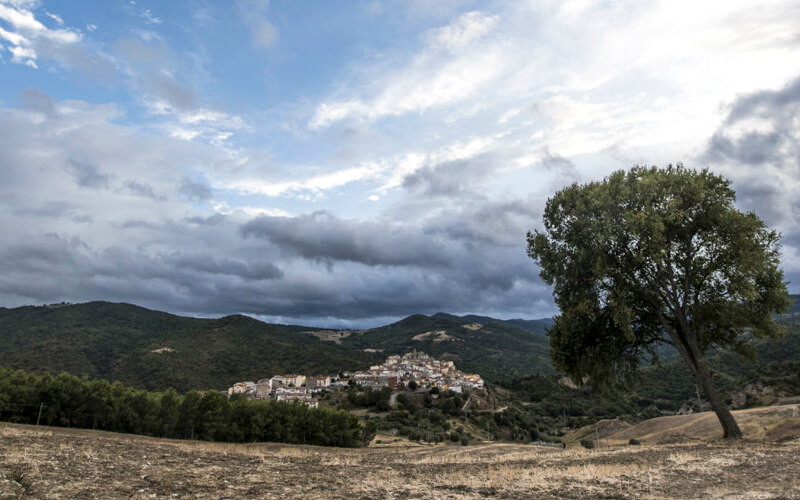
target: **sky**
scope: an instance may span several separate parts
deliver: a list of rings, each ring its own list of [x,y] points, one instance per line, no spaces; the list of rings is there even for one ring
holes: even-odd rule
[[[0,0],[0,306],[109,299],[197,317],[242,313],[268,321],[339,327],[373,327],[416,313],[476,313],[502,318],[541,318],[557,314],[551,292],[526,254],[526,232],[540,228],[545,201],[564,186],[595,180],[638,164],[705,167],[732,180],[740,209],[753,211],[783,234],[783,268],[792,293],[800,291],[800,1],[454,1],[392,0],[307,2],[267,0],[153,2],[142,0],[75,1]]]

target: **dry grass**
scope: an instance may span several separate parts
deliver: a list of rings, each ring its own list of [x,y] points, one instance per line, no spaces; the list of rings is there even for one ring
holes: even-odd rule
[[[659,444],[699,443],[721,439],[721,428],[713,411],[694,414],[669,416],[650,419],[634,425],[618,420],[601,420],[596,424],[583,427],[566,434],[563,439],[568,446],[577,446],[582,439],[594,441],[599,434],[599,446],[622,446],[627,444],[631,438],[644,443]],[[778,405],[774,406],[740,410],[733,412],[741,429],[751,441],[780,441],[796,439],[800,434],[800,405]]]
[[[164,440],[97,432],[0,424],[0,499],[21,498],[315,498],[355,500],[408,498],[427,499],[471,499],[493,497],[516,499],[565,497],[576,498],[800,498],[800,442],[687,443],[594,449],[571,448],[566,450],[512,444],[488,444],[472,446],[397,446],[389,448],[340,449],[272,444],[241,445]]]

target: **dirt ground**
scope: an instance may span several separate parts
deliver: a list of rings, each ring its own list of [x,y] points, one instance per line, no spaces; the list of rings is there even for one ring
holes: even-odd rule
[[[260,498],[365,500],[369,499],[586,498],[749,498],[757,499],[800,498],[800,440],[745,442],[729,444],[720,441],[609,447],[592,450],[536,447],[531,445],[483,444],[468,446],[402,446],[364,449],[339,449],[269,444],[238,445],[164,440],[109,433],[28,426],[0,423],[0,498]]]

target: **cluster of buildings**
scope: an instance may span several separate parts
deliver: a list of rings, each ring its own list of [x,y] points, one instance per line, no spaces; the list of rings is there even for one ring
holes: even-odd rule
[[[453,361],[441,361],[416,350],[407,354],[389,356],[383,364],[370,367],[369,371],[344,372],[335,377],[330,376],[278,375],[255,382],[238,382],[228,389],[228,397],[239,394],[254,399],[274,399],[280,401],[295,401],[317,408],[318,402],[314,395],[323,390],[336,390],[352,385],[356,385],[377,390],[388,388],[393,392],[409,389],[435,387],[441,390],[450,390],[459,393],[474,389],[482,389],[485,383],[478,374],[466,374],[456,369]]]
[[[347,384],[328,376],[307,377],[303,375],[277,375],[267,379],[262,379],[257,382],[238,382],[228,389],[228,397],[242,393],[249,398],[262,400],[273,399],[280,401],[294,401],[303,403],[314,408],[318,407],[318,402],[314,395],[322,390],[332,388],[339,388]]]
[[[375,388],[388,387],[394,391],[406,389],[413,381],[417,387],[436,387],[441,390],[449,390],[460,393],[473,389],[480,389],[484,388],[484,382],[478,374],[466,374],[456,369],[453,361],[442,361],[415,350],[414,352],[398,355],[389,356],[383,364],[370,367],[368,371],[352,373],[351,378],[357,385]]]

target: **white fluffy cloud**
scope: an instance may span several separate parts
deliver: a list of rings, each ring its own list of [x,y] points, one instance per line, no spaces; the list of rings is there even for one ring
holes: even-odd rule
[[[36,61],[38,57],[37,46],[42,41],[60,45],[74,44],[80,41],[82,37],[80,32],[72,29],[48,28],[38,20],[30,9],[36,6],[37,2],[11,2],[4,0],[0,3],[0,19],[7,24],[7,30],[0,26],[0,38],[4,39],[12,45],[8,49],[12,54],[12,62],[23,64],[37,68]],[[45,14],[59,25],[65,24],[59,16],[49,13]]]

